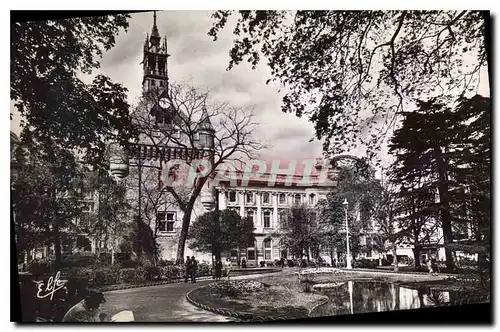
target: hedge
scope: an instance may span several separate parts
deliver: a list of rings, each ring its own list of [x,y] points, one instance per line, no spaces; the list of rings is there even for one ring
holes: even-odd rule
[[[83,268],[77,267],[61,271],[64,277],[80,277],[87,281],[88,286],[105,286],[117,284],[131,284],[152,281],[180,279],[185,278],[185,270],[184,266],[167,266],[159,267],[151,266],[132,268],[119,268],[114,266],[112,267],[87,267]],[[197,277],[211,275],[211,270],[209,264],[198,264]]]

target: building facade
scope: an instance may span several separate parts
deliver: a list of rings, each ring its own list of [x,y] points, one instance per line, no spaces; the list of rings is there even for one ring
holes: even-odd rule
[[[305,206],[313,211],[320,200],[325,199],[327,194],[337,185],[335,181],[335,171],[324,164],[319,158],[314,168],[307,172],[303,169],[294,167],[290,169],[279,170],[273,173],[265,173],[249,179],[244,177],[244,172],[235,172],[233,176],[220,183],[217,190],[219,209],[230,209],[238,212],[241,217],[248,217],[253,220],[255,229],[255,242],[242,245],[239,249],[235,249],[223,256],[234,261],[245,259],[248,266],[257,266],[263,261],[266,265],[282,258],[291,259],[292,255],[285,247],[280,244],[279,233],[283,228],[283,221],[289,209],[295,206]]]

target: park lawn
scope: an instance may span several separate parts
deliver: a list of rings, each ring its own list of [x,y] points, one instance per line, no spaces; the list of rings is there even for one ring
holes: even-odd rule
[[[264,287],[258,291],[233,294],[216,294],[208,287],[202,287],[195,290],[188,295],[194,300],[211,307],[239,313],[272,318],[284,317],[289,318],[303,318],[307,317],[310,310],[317,304],[321,303],[325,298],[325,296],[313,293],[306,293],[299,291],[299,287],[297,278],[294,280],[287,278],[285,284],[266,284],[270,287]],[[254,279],[262,282],[261,278]]]

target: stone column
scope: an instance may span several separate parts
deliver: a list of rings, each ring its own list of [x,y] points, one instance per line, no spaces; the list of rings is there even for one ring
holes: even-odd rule
[[[245,216],[245,192],[242,191],[238,193],[239,202],[240,206],[240,215],[243,219]]]
[[[272,227],[276,229],[279,227],[278,220],[278,200],[279,198],[277,194],[275,193],[274,192],[271,196],[273,208],[273,212],[271,228]]]
[[[220,190],[218,194],[219,195],[218,199],[219,198],[218,202],[219,204],[219,210],[225,210],[227,207],[227,205],[225,191]]]
[[[262,197],[262,193],[261,192],[257,192],[255,196],[257,209],[254,221],[255,219],[255,228],[261,228],[263,227],[262,216],[262,212],[261,208],[262,200],[261,202]]]

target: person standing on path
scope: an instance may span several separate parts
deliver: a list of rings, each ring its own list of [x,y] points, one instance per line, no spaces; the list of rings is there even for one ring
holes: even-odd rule
[[[228,282],[230,279],[231,263],[231,262],[230,258],[227,258],[226,261],[226,271]]]
[[[216,281],[220,281],[222,274],[222,268],[223,266],[221,261],[219,260],[218,259],[215,265],[215,277]]]
[[[185,283],[189,283],[188,282],[190,276],[191,270],[191,261],[189,256],[188,255],[185,264]]]
[[[431,267],[433,271],[434,274],[438,274],[439,273],[437,260],[436,259],[435,257],[432,257],[430,261],[431,261]]]
[[[197,262],[194,256],[192,256],[191,259],[191,277],[192,283],[196,283],[196,278],[197,266]]]

